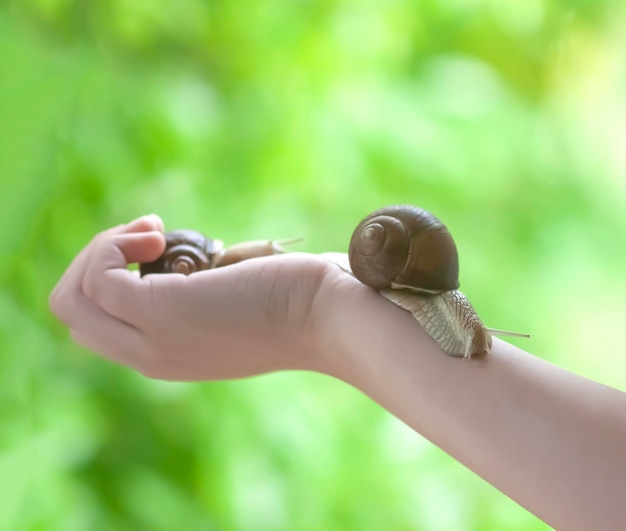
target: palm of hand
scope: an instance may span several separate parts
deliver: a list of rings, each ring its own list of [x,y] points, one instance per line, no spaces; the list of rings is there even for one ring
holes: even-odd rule
[[[139,276],[127,269],[128,263],[152,261],[164,251],[163,223],[155,216],[147,216],[102,233],[86,246],[71,264],[49,297],[51,309],[70,329],[75,340],[84,346],[112,360],[134,368],[150,377],[171,380],[203,380],[237,378],[280,369],[315,369],[317,363],[315,333],[318,300],[323,286],[334,282],[339,272],[329,261],[317,255],[296,253],[253,259],[222,268],[185,276],[176,274]]]

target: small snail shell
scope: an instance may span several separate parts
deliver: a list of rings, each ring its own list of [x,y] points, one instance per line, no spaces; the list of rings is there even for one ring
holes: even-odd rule
[[[201,270],[212,269],[223,253],[223,243],[219,240],[211,239],[198,232],[191,230],[179,230],[165,233],[166,245],[164,253],[154,262],[139,264],[141,276],[152,273],[179,273],[187,275]]]
[[[359,280],[370,287],[377,289],[392,287],[408,287],[415,290],[434,293],[457,289],[459,287],[458,276],[459,266],[456,246],[445,225],[429,212],[414,206],[406,205],[397,205],[380,209],[367,216],[356,228],[351,239],[349,250],[349,258],[352,271]]]

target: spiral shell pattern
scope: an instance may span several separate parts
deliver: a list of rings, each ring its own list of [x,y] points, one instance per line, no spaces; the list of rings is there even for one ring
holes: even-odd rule
[[[458,253],[453,240],[445,225],[429,212],[411,205],[395,205],[378,210],[366,217],[357,227],[352,236],[349,249],[350,266],[355,276],[363,283],[375,289],[394,287],[404,287],[423,292],[434,293],[458,289]]]
[[[140,264],[140,276],[153,273],[178,273],[186,275],[214,267],[215,261],[223,252],[223,245],[221,241],[208,238],[198,232],[190,230],[180,230],[166,233],[166,248],[164,252],[155,262]]]

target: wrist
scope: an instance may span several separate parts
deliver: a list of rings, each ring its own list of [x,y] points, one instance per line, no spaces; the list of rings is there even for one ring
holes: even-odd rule
[[[342,295],[337,292],[337,288],[342,282],[342,277],[352,278],[330,261],[319,256],[306,253],[290,253],[280,258],[291,265],[282,268],[280,278],[283,282],[282,289],[277,290],[281,298],[269,304],[273,311],[280,309],[279,315],[269,318],[280,325],[276,328],[278,343],[274,350],[280,358],[278,363],[283,370],[302,370],[328,374],[332,374],[331,352],[336,352],[338,335],[335,331],[333,308],[342,301]]]
[[[356,384],[355,379],[362,365],[366,363],[367,352],[361,349],[361,342],[368,342],[368,336],[372,331],[373,317],[381,304],[383,308],[390,305],[377,292],[369,288],[331,262],[329,262],[328,269],[321,284],[312,309],[314,329],[314,346],[317,372],[324,373],[352,384]]]
[[[369,395],[372,387],[378,387],[407,369],[407,360],[396,359],[408,355],[408,363],[420,362],[422,370],[413,374],[412,379],[422,378],[431,363],[437,367],[454,359],[444,356],[435,342],[427,336],[423,329],[410,313],[400,308],[338,267],[332,267],[321,286],[315,301],[316,345],[318,364],[316,370],[345,381]]]

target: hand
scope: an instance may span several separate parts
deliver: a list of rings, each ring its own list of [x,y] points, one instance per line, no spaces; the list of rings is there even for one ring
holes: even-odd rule
[[[318,353],[318,300],[324,284],[341,271],[319,256],[301,253],[293,253],[249,260],[230,266],[186,276],[175,274],[139,276],[126,268],[130,263],[154,261],[165,249],[162,220],[152,214],[99,234],[79,253],[51,293],[50,306],[54,314],[68,326],[75,341],[109,359],[133,368],[152,378],[181,381],[238,378],[281,369],[315,369],[320,361]]]

